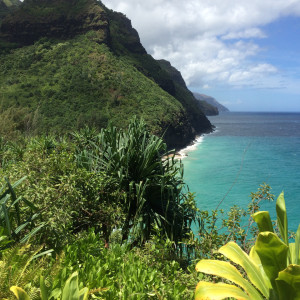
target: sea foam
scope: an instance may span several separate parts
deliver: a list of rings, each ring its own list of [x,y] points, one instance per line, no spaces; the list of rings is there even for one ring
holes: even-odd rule
[[[198,146],[203,142],[204,138],[204,136],[202,135],[197,137],[196,138],[190,145],[189,145],[185,148],[179,151],[178,153],[181,159],[187,157],[189,152],[197,150]]]

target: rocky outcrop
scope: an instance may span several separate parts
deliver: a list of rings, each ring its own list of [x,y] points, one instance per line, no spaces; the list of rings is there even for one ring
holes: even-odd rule
[[[0,0],[0,20],[6,15],[9,13],[9,9],[8,8],[4,2],[3,0]]]
[[[138,33],[132,26],[131,22],[124,14],[110,10],[106,10],[108,17],[110,21],[110,33],[111,33],[110,37],[109,44],[113,51],[114,51],[119,55],[123,55],[127,53],[134,54],[143,54],[141,55],[147,54],[146,50],[141,43]]]
[[[3,19],[19,5],[22,3],[18,0],[0,0],[0,26]]]
[[[43,37],[63,39],[71,38],[79,34],[85,33],[91,30],[97,31],[98,42],[104,42],[108,39],[109,33],[108,18],[105,12],[97,2],[93,0],[83,1],[71,0],[67,1],[51,0],[25,0],[18,10],[7,16],[3,19],[1,27],[1,33],[0,37],[10,42],[17,43],[22,46],[31,44]]]
[[[187,89],[186,83],[185,82],[181,74],[177,69],[173,67],[169,61],[162,59],[161,60],[157,60],[160,65],[170,76],[173,80],[173,81],[177,83],[184,88]]]

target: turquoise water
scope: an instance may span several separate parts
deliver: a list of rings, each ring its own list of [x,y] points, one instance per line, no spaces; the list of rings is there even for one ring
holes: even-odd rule
[[[284,190],[288,214],[290,230],[296,230],[300,221],[300,131],[300,114],[283,113],[279,114],[255,113],[227,113],[214,117],[210,117],[210,122],[216,126],[216,131],[203,137],[195,150],[188,152],[188,157],[183,159],[185,179],[191,191],[196,193],[196,199],[198,208],[208,210],[215,209],[220,201],[224,198],[220,208],[227,210],[236,203],[245,209],[250,199],[249,194],[256,191],[260,184],[264,182],[272,186],[272,192],[276,197]],[[269,210],[275,218],[275,203],[266,202],[262,204],[262,210]]]

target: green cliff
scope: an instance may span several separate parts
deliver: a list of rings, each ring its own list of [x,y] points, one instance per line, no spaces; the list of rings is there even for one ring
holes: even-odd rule
[[[185,99],[189,99],[190,102],[193,103],[195,102],[200,109],[204,114],[208,116],[217,115],[219,114],[218,108],[212,105],[205,101],[199,101],[191,91],[189,91],[182,76],[180,72],[167,61],[165,60],[157,60],[160,65],[168,74],[172,79],[176,88],[176,89],[181,91],[181,95],[183,93]]]
[[[15,10],[11,11],[3,17],[0,29],[0,91],[0,135],[12,136],[22,132],[29,134],[67,132],[87,125],[99,128],[105,127],[109,121],[120,127],[126,127],[131,116],[136,115],[144,118],[153,133],[164,136],[168,146],[178,148],[187,144],[199,133],[211,130],[211,125],[187,89],[180,86],[164,68],[147,53],[141,44],[136,30],[132,28],[131,23],[124,15],[107,9],[101,2],[92,0],[26,0]]]

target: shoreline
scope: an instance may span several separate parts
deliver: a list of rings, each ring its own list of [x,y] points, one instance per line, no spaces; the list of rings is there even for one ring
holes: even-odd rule
[[[178,159],[183,159],[187,157],[189,152],[194,151],[198,148],[196,147],[203,142],[205,134],[201,134],[203,135],[196,136],[196,137],[189,145],[184,148],[180,150],[175,153],[175,158]]]
[[[174,156],[174,159],[181,160],[187,157],[188,157],[188,153],[197,149],[197,146],[203,142],[205,136],[213,133],[217,131],[217,127],[213,125],[212,126],[212,130],[208,131],[205,131],[196,135],[194,139],[186,146],[178,150],[174,149],[175,150],[171,153],[167,155],[162,156],[162,160],[165,160],[169,158]]]
[[[204,138],[204,136],[210,134],[214,132],[214,130],[210,132],[198,135],[195,138],[192,142],[183,148],[179,150],[175,150],[175,155],[172,153],[166,156],[163,156],[162,159],[164,160],[174,156],[174,159],[179,159],[181,160],[187,157],[188,157],[188,153],[197,149],[197,146],[203,142]]]
[[[203,142],[205,136],[213,133],[217,131],[217,127],[213,125],[212,126],[212,130],[207,132],[204,132],[198,135],[196,135],[195,139],[189,144],[185,147],[177,151],[175,151],[175,159],[181,159],[181,160],[187,157],[188,157],[188,153],[197,149],[197,146]]]

